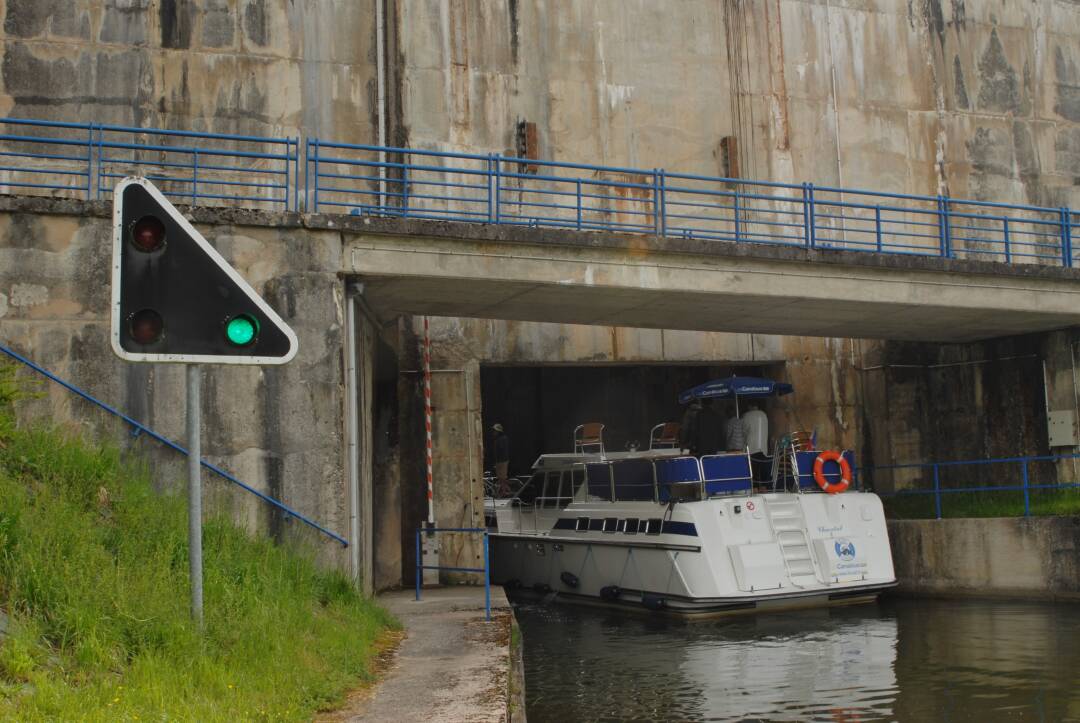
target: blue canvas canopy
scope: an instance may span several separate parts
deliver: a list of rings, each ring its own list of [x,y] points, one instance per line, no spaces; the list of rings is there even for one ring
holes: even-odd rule
[[[712,398],[727,399],[754,398],[784,395],[793,392],[792,384],[756,377],[733,376],[703,383],[682,392],[679,396],[679,403],[684,404],[696,399]]]

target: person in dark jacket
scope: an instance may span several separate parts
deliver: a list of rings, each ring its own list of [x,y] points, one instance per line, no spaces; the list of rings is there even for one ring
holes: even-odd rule
[[[495,464],[495,471],[497,482],[498,497],[507,497],[511,494],[508,479],[509,447],[509,440],[501,423],[496,423],[491,427],[494,434],[493,445],[493,456]]]
[[[687,407],[683,415],[681,423],[679,437],[680,448],[686,450],[692,455],[696,455],[697,433],[697,418],[702,408],[702,402],[698,399],[693,399]]]
[[[714,407],[711,399],[705,398],[702,402],[702,408],[696,418],[695,441],[694,452],[695,456],[714,454],[723,448],[723,442],[724,420]]]

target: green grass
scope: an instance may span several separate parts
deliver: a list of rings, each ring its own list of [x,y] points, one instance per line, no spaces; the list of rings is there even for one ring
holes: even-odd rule
[[[952,492],[941,495],[942,518],[999,517],[1024,516],[1024,504],[1022,491],[1010,492]],[[1072,515],[1080,514],[1080,489],[1059,490],[1032,490],[1029,496],[1031,514],[1037,516]],[[930,494],[901,494],[882,498],[887,517],[901,519],[923,519],[936,517],[934,496]]]
[[[10,404],[19,393],[12,369],[0,365],[0,608],[8,615],[8,631],[0,637],[0,720],[306,720],[367,680],[380,633],[398,625],[389,615],[357,593],[345,575],[318,570],[307,555],[249,536],[224,519],[209,519],[204,526],[205,631],[200,633],[189,617],[186,503],[180,496],[154,494],[147,471],[122,459],[117,449],[97,446],[50,428],[18,428]]]

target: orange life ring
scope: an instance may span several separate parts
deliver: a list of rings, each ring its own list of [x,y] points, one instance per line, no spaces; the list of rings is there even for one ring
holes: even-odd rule
[[[828,450],[820,453],[814,462],[813,475],[816,482],[823,491],[829,494],[837,494],[845,491],[851,485],[851,467],[840,451]],[[827,482],[823,470],[826,461],[836,461],[840,467],[841,478],[839,482],[833,483]]]

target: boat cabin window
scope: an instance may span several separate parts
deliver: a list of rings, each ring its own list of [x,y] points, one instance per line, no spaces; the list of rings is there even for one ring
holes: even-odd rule
[[[644,530],[645,534],[652,534],[657,535],[661,533],[662,525],[662,520],[658,518],[649,518],[651,519],[641,521],[644,525]]]
[[[558,499],[560,496],[560,488],[561,472],[557,471],[550,471],[546,473],[544,488],[541,501],[541,506],[547,508],[560,507]]]
[[[604,518],[603,523],[603,531],[613,533],[617,531],[618,519],[616,518]]]
[[[637,534],[639,527],[639,520],[636,518],[629,518],[623,522],[621,531],[627,534]]]
[[[532,476],[521,488],[516,495],[516,499],[525,504],[532,504],[538,495],[542,494],[544,479],[544,472],[535,472]]]
[[[590,521],[588,517],[578,517],[576,520],[575,531],[588,531]]]

